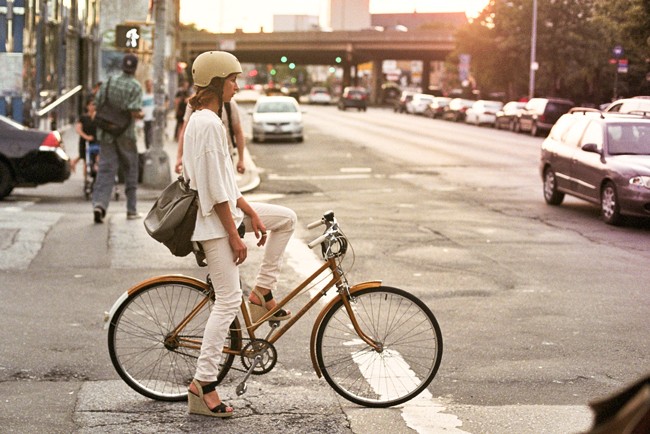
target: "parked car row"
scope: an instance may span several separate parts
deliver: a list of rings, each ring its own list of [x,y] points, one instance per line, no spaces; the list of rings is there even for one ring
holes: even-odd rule
[[[473,124],[478,126],[482,125],[519,132],[526,132],[534,136],[546,134],[561,115],[568,112],[575,105],[571,100],[556,98],[533,98],[526,102],[512,101],[505,104],[496,100],[474,100],[462,98],[437,97],[430,95],[408,91],[404,91],[400,99],[394,107],[395,112],[416,114],[457,122],[464,122]]]

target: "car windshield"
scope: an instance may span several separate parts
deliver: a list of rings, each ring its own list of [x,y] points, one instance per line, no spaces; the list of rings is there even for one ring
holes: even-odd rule
[[[608,150],[610,155],[634,154],[635,155],[650,155],[650,123],[642,124],[615,124],[607,126]]]
[[[257,112],[260,113],[291,112],[297,112],[295,105],[288,102],[280,102],[274,101],[276,102],[266,102],[258,104]]]

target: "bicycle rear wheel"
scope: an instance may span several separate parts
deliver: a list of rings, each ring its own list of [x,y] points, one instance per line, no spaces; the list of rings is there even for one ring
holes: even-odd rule
[[[139,393],[153,399],[165,401],[182,401],[187,399],[187,388],[195,373],[197,360],[200,352],[200,343],[213,301],[209,301],[191,318],[187,318],[191,311],[210,294],[204,287],[170,279],[143,287],[126,298],[116,311],[109,326],[108,337],[108,344],[111,360],[120,377],[132,388]],[[238,320],[236,317],[231,326],[225,345],[232,349],[241,349],[241,333]],[[234,355],[224,353],[218,378],[219,382],[224,378],[233,363]],[[190,319],[175,338],[171,338],[171,332],[185,319]]]
[[[404,403],[421,393],[435,377],[442,358],[442,335],[435,317],[428,307],[414,295],[400,289],[382,286],[360,290],[354,293],[350,301],[356,320],[365,334],[382,345],[382,351],[376,351],[357,335],[342,300],[336,302],[325,315],[317,333],[316,344],[316,356],[322,374],[334,390],[345,398],[357,404],[369,407],[388,407]]]

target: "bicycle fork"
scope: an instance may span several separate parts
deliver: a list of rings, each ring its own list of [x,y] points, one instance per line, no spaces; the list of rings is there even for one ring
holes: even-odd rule
[[[345,279],[337,283],[338,292],[341,296],[342,301],[354,329],[358,336],[367,344],[377,352],[380,353],[383,351],[383,344],[370,338],[361,328],[356,318],[352,305],[356,298],[351,294],[347,279]]]

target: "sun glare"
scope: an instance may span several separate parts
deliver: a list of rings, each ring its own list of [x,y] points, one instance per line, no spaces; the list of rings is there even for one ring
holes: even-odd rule
[[[180,0],[180,20],[184,23],[194,23],[198,28],[216,32],[230,33],[239,28],[247,32],[271,31],[273,24],[273,15],[319,15],[325,2],[319,1],[289,0],[276,0],[272,2],[265,0],[248,0],[244,2],[234,2],[222,0]],[[469,18],[475,18],[490,0],[370,0],[370,13],[402,13],[459,12],[464,11]]]

